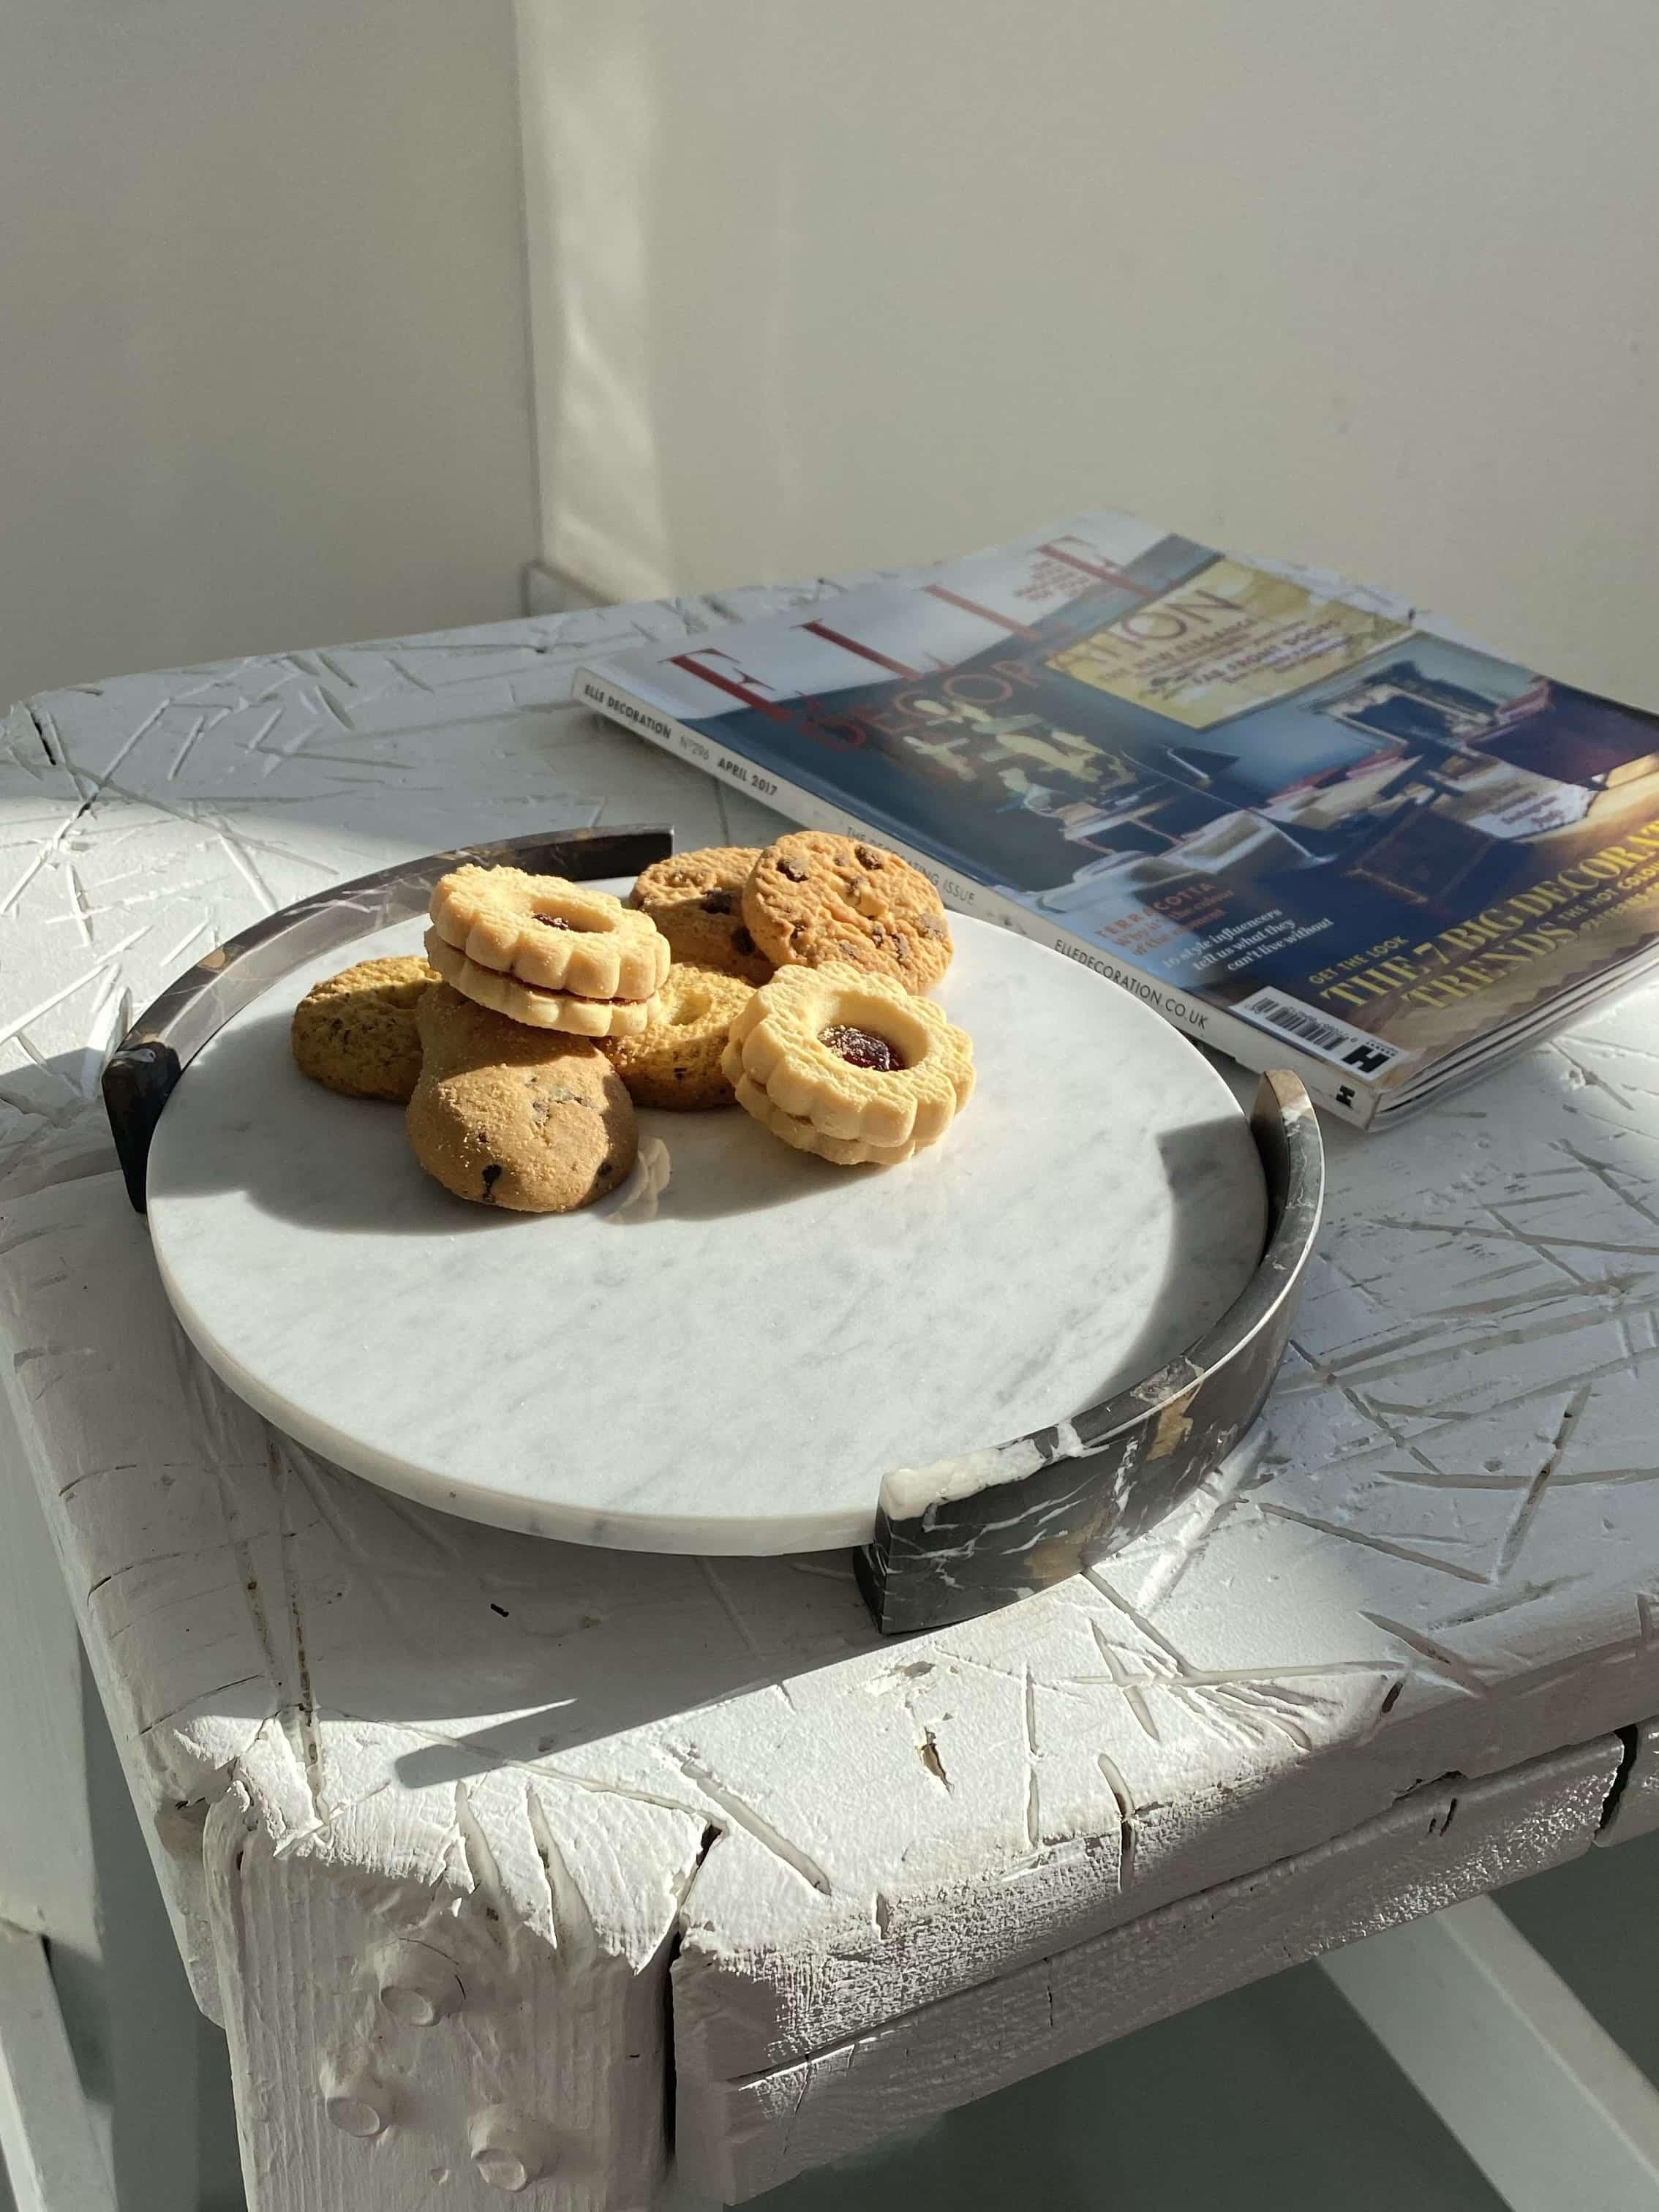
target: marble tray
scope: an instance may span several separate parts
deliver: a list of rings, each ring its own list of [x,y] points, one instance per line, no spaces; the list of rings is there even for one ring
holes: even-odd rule
[[[438,1507],[528,1531],[611,1547],[722,1553],[867,1545],[878,1530],[878,1497],[909,1497],[905,1470],[976,1465],[1010,1437],[1072,1432],[1073,1419],[1164,1370],[1220,1322],[1258,1275],[1268,1219],[1261,1153],[1224,1082],[1173,1030],[1086,969],[1000,929],[957,919],[958,958],[938,995],[975,1036],[981,1087],[945,1145],[897,1170],[840,1170],[790,1152],[740,1113],[641,1115],[641,1165],[613,1197],[575,1217],[527,1218],[466,1206],[425,1179],[405,1146],[398,1109],[335,1097],[300,1077],[286,1049],[290,1011],[310,982],[356,958],[419,945],[418,920],[368,931],[289,968],[196,1053],[171,1091],[138,1172],[164,1285],[185,1330],[221,1377],[280,1428],[338,1464]]]

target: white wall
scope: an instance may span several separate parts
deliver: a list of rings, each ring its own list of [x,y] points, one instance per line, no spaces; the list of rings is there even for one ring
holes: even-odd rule
[[[1233,549],[1326,562],[1402,590],[1565,675],[1659,703],[1659,167],[1652,109],[1659,77],[1659,13],[1645,0],[520,0],[547,558],[617,595],[948,554],[1093,502],[1125,506]]]
[[[143,667],[514,614],[537,526],[511,0],[0,0],[0,706],[36,690]],[[106,1728],[82,1673],[75,1626],[7,1419],[0,1424],[0,1916],[50,1936],[54,1978],[125,2212],[170,2212],[241,2201],[225,2106],[223,2039],[198,2021]]]
[[[317,643],[517,612],[520,562],[533,554],[536,533],[523,266],[522,199],[509,0],[0,0],[0,702],[45,686],[220,654]]]

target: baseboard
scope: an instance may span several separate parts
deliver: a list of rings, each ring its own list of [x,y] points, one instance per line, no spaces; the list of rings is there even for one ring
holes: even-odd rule
[[[609,604],[606,599],[568,573],[537,561],[526,563],[522,571],[522,593],[524,611],[527,616],[542,616],[577,611]]]

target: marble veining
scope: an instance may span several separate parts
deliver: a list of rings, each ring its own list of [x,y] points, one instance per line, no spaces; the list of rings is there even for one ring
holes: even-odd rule
[[[509,1527],[612,1547],[722,1553],[795,1551],[868,1541],[882,1479],[1065,1419],[1159,1367],[1218,1319],[1248,1280],[1262,1248],[1266,1201],[1249,1127],[1219,1076],[1158,1019],[1085,969],[1006,932],[962,921],[957,961],[939,995],[975,1036],[980,1088],[945,1145],[899,1170],[844,1171],[790,1152],[743,1115],[641,1115],[643,1163],[623,1189],[579,1216],[531,1219],[465,1206],[423,1178],[404,1144],[397,1109],[337,1098],[300,1077],[286,1049],[290,1010],[309,982],[355,958],[419,945],[419,924],[403,924],[298,969],[229,1024],[188,1067],[157,1129],[149,1159],[149,1223],[164,1280],[184,1326],[222,1378],[288,1433],[345,1467],[427,1502]]]

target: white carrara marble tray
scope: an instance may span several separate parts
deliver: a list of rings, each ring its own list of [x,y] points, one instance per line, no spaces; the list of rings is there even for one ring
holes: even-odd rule
[[[884,1474],[994,1445],[1067,1418],[1153,1371],[1219,1318],[1257,1266],[1266,1227],[1263,1179],[1248,1124],[1218,1074],[1161,1019],[1085,968],[997,927],[953,916],[958,956],[938,996],[975,1039],[979,1088],[944,1145],[895,1170],[840,1170],[786,1148],[741,1111],[641,1115],[641,1163],[621,1191],[572,1217],[522,1217],[459,1201],[422,1175],[406,1145],[398,1108],[334,1096],[300,1075],[287,1048],[292,1008],[311,983],[361,957],[420,948],[421,924],[401,924],[296,969],[228,1024],[188,1066],[156,1128],[148,1165],[148,1215],[164,1285],[185,1330],[217,1374],[277,1427],[337,1464],[436,1507],[520,1529],[599,1546],[718,1553],[781,1553],[867,1542]]]

